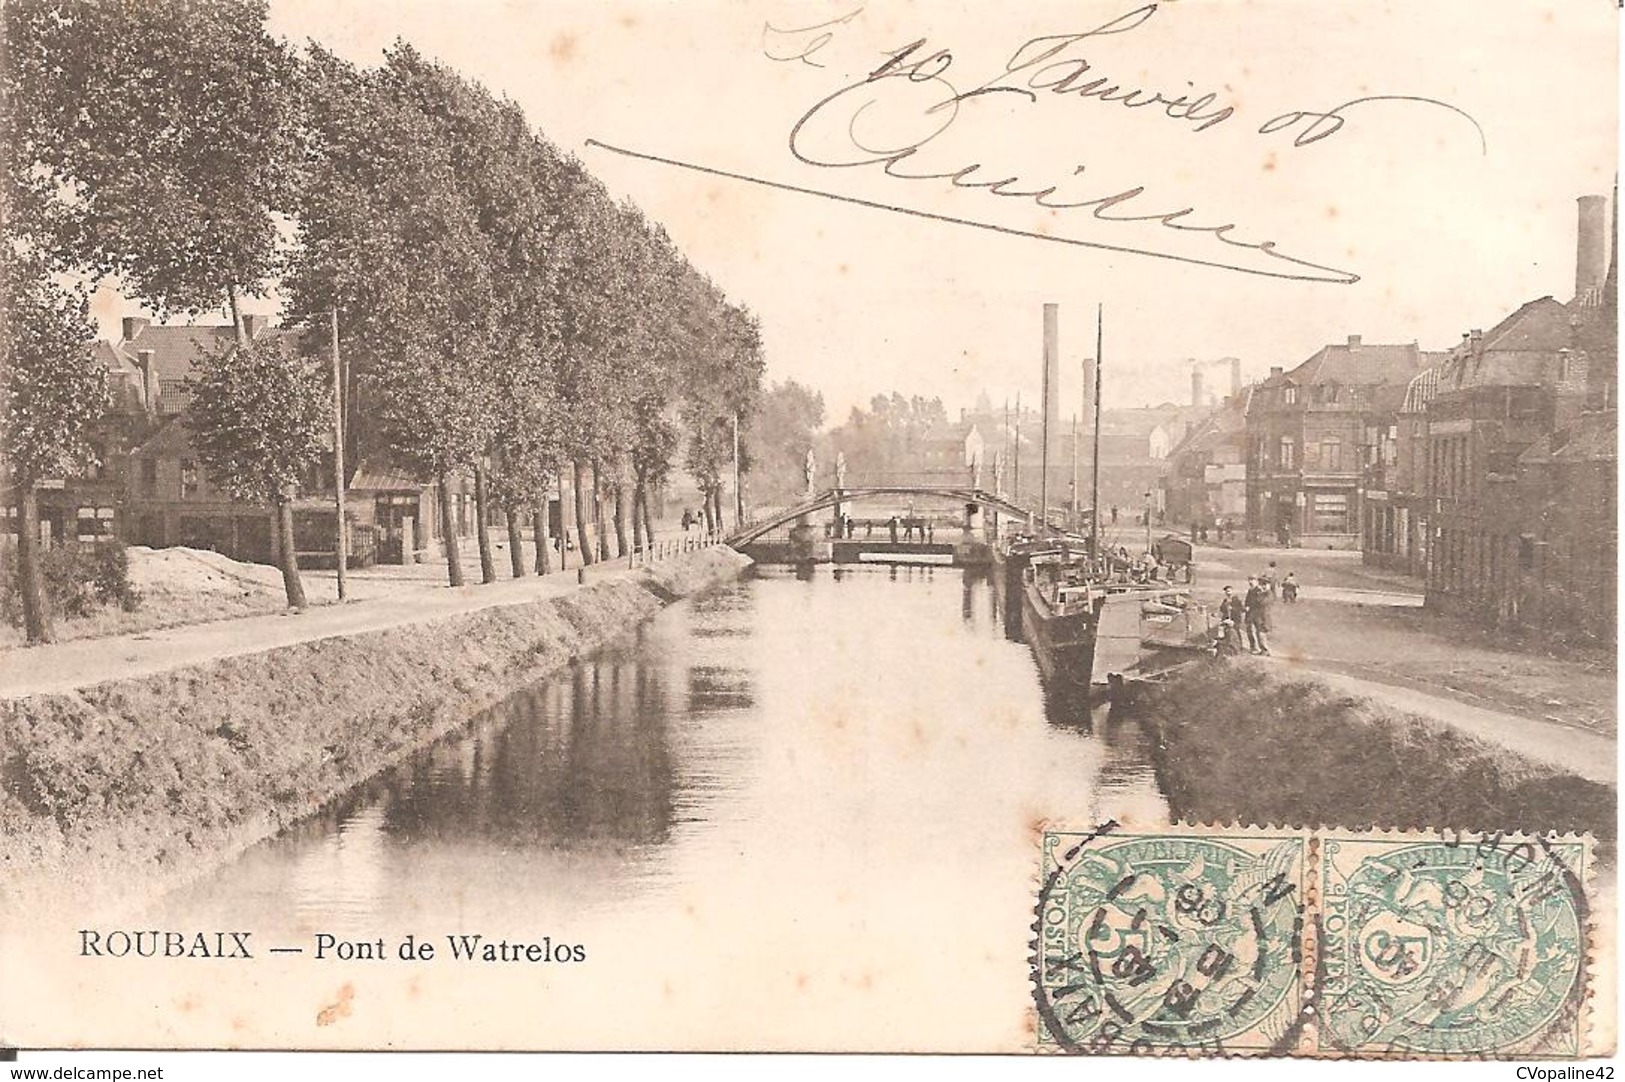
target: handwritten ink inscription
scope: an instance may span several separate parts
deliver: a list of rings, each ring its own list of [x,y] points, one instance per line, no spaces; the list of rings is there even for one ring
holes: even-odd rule
[[[1161,5],[1150,2],[1082,31],[1041,35],[1019,44],[992,77],[966,76],[953,51],[922,36],[888,51],[879,65],[819,99],[793,123],[786,145],[796,163],[821,170],[871,170],[895,179],[984,194],[1023,203],[1082,225],[1082,218],[1116,227],[1154,226],[1167,242],[1147,241],[1148,233],[1090,227],[1089,237],[1063,229],[1035,231],[963,214],[946,214],[733,172],[589,140],[590,145],[630,157],[896,213],[1049,242],[1128,253],[1282,279],[1342,284],[1359,281],[1356,272],[1283,250],[1275,241],[1213,209],[1201,210],[1148,184],[1100,181],[1091,176],[1091,163],[1067,159],[1065,142],[1057,144],[1062,157],[1038,176],[974,150],[950,149],[966,141],[947,138],[954,126],[994,101],[1050,108],[1111,108],[1154,123],[1176,137],[1202,138],[1242,121],[1238,106],[1210,88],[1139,85],[1117,78],[1093,54],[1148,25]],[[1488,151],[1483,131],[1474,118],[1454,105],[1420,95],[1385,94],[1360,96],[1328,109],[1293,108],[1271,117],[1244,135],[1300,150],[1338,135],[1353,114],[1381,103],[1429,106],[1454,113],[1474,126],[1482,150]],[[856,22],[865,10],[859,6],[832,20],[804,26],[763,25],[762,53],[771,60],[825,69],[827,51],[838,32]],[[1076,142],[1077,117],[1071,112],[1056,119]]]

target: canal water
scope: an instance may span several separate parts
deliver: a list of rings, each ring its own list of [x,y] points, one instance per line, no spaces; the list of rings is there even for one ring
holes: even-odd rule
[[[488,1010],[456,1031],[451,1043],[530,1047],[740,1047],[730,1010],[759,1016],[744,1047],[984,1049],[1017,1042],[1026,1012],[1025,941],[1037,855],[1033,829],[1040,820],[1166,819],[1141,732],[1132,720],[1096,720],[1071,705],[1047,702],[1028,647],[1007,637],[999,597],[986,575],[944,567],[866,567],[815,572],[810,578],[771,568],[720,591],[672,606],[624,639],[526,691],[281,836],[256,846],[213,876],[161,900],[150,915],[158,928],[255,928],[257,942],[304,950],[278,959],[289,982],[311,972],[317,934],[344,941],[431,939],[466,933],[582,948],[583,960],[550,963],[544,987],[512,986],[547,1008],[519,1040]],[[403,1043],[443,1044],[432,1027],[403,1033]],[[635,1011],[632,1028],[610,1022],[609,1012]],[[466,987],[474,998],[496,995],[488,982]]]

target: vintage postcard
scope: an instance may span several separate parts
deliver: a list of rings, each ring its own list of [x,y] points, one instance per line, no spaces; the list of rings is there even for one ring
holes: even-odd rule
[[[5,0],[0,53],[0,1058],[72,1049],[932,1053],[1237,1058],[1591,1060],[1617,1050],[1618,8],[1606,0],[899,2],[892,0]]]

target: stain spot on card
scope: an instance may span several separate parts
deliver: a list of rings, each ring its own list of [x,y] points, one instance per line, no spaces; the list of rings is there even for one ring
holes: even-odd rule
[[[328,1026],[343,1018],[350,1017],[353,1011],[354,988],[351,983],[346,982],[339,990],[334,1002],[322,1008],[317,1014],[316,1021],[317,1026]]]
[[[566,65],[576,59],[578,46],[578,39],[572,34],[565,32],[555,36],[549,46],[549,54],[556,64],[561,66]]]

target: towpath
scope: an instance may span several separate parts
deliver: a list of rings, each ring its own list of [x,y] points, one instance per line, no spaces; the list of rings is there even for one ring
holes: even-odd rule
[[[313,607],[302,613],[287,612],[186,625],[125,635],[71,641],[0,652],[0,699],[73,690],[110,680],[143,676],[203,662],[329,638],[394,628],[500,606],[520,604],[567,593],[577,587],[577,568],[539,577],[531,576],[457,588],[427,584],[402,587],[384,595],[344,604]],[[624,560],[587,567],[587,582],[631,573]]]
[[[1298,604],[1274,604],[1272,646],[1275,664],[1312,674],[1331,687],[1446,722],[1470,734],[1591,780],[1614,784],[1617,777],[1617,675],[1609,656],[1596,651],[1514,648],[1491,632],[1423,610],[1421,582],[1362,566],[1359,554],[1302,550],[1226,550],[1214,548],[1198,550],[1198,593],[1210,597],[1228,583],[1242,592],[1247,575],[1263,571],[1273,559],[1280,575],[1291,569],[1303,585]]]

